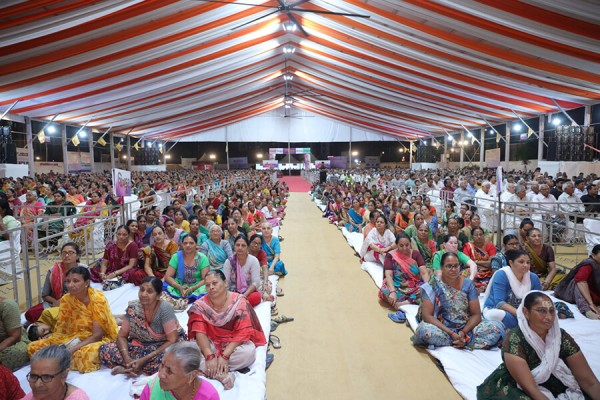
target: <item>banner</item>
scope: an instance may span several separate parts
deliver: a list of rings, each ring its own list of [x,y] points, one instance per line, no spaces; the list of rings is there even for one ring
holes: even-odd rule
[[[262,164],[264,169],[277,169],[278,167],[278,161],[276,160],[263,160]]]
[[[25,148],[16,148],[17,162],[17,164],[28,164],[29,162],[28,150]]]
[[[123,197],[131,195],[131,172],[129,171],[114,168],[112,170],[113,194],[118,197]]]
[[[330,161],[330,167],[333,168],[347,168],[348,166],[348,157],[342,156],[331,156],[333,157],[328,157]]]
[[[329,169],[331,166],[331,161],[329,160],[316,160],[315,163],[315,168],[320,169]]]
[[[310,168],[310,153],[306,154],[304,154],[304,168],[305,170],[309,170]]]
[[[365,166],[368,168],[378,168],[380,165],[380,157],[378,156],[365,156],[364,158]]]
[[[248,167],[248,157],[230,157],[229,160],[229,165],[230,169],[247,169]]]
[[[286,148],[269,148],[269,158],[271,159],[275,159],[275,155],[292,154],[311,154],[311,149],[309,148],[289,148],[289,150],[286,146]]]
[[[500,148],[495,148],[497,149],[489,149],[485,150],[485,161],[488,166],[492,168],[497,167],[500,165]]]
[[[90,153],[77,151],[75,152],[67,152],[67,162],[69,173],[90,172],[92,171]]]

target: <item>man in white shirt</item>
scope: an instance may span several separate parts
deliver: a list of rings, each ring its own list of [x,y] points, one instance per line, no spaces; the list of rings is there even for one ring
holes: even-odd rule
[[[525,185],[517,184],[514,190],[515,193],[509,199],[505,208],[506,212],[506,223],[505,228],[511,232],[505,232],[505,234],[511,233],[516,235],[517,230],[520,226],[522,219],[531,217],[531,209],[529,204],[530,200],[527,195]]]
[[[459,182],[459,186],[454,192],[454,201],[458,206],[463,203],[467,203],[471,205],[473,204],[473,195],[467,188],[467,181],[463,179]]]
[[[563,184],[563,193],[558,197],[559,210],[566,214],[567,218],[567,225],[568,229],[567,234],[567,239],[571,241],[575,238],[575,233],[574,229],[577,223],[583,222],[583,214],[585,211],[585,206],[578,197],[574,195],[574,190],[575,190],[573,182],[569,181]]]
[[[495,200],[494,196],[490,193],[491,183],[488,181],[483,181],[481,189],[477,190],[475,197],[475,204],[477,208],[477,212],[481,219],[481,226],[485,229],[487,229],[491,234],[494,230],[494,218],[496,207]]]
[[[581,199],[582,196],[587,194],[587,191],[585,187],[587,183],[583,180],[576,180],[575,183],[574,195],[578,198]]]
[[[534,196],[532,200],[534,211],[532,218],[534,222],[534,226],[543,231],[546,236],[550,230],[554,241],[560,241],[564,232],[566,224],[565,215],[559,212],[557,201],[554,196],[550,194],[550,187],[546,184],[540,184],[540,193]],[[547,227],[543,229],[543,224]]]

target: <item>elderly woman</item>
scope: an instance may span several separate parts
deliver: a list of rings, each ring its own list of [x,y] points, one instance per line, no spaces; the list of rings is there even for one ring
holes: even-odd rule
[[[462,249],[464,245],[469,241],[468,236],[462,231],[460,229],[461,226],[459,221],[459,217],[450,217],[447,222],[445,230],[445,234],[438,234],[437,240],[437,244],[438,248],[441,248],[445,238],[449,234],[456,236],[458,240],[458,248]]]
[[[243,295],[253,307],[261,303],[261,294],[258,290],[260,287],[261,275],[259,262],[257,258],[249,254],[249,241],[244,235],[239,235],[235,238],[234,245],[234,254],[225,261],[223,271],[227,280],[229,291],[238,293]]]
[[[199,400],[219,400],[220,397],[217,391],[210,382],[200,377],[200,364],[201,356],[200,351],[195,343],[185,342],[178,342],[167,347],[157,376],[146,385],[140,396],[140,400],[180,400],[184,399]]]
[[[463,276],[468,269],[468,277],[472,282],[477,272],[477,264],[462,252],[458,250],[458,240],[456,236],[457,235],[449,234],[444,237],[442,249],[434,254],[432,264],[432,270],[440,280],[441,278],[441,257],[448,252],[453,253],[456,255],[463,270]]]
[[[53,193],[53,200],[46,207],[44,214],[44,220],[48,220],[52,221],[39,226],[38,233],[38,238],[42,239],[48,236],[55,235],[63,232],[65,227],[64,220],[58,218],[74,215],[77,213],[73,203],[65,200],[65,195],[62,191],[58,190]],[[59,237],[54,237],[45,242],[46,247],[55,246],[58,244]]]
[[[171,258],[164,278],[166,291],[174,299],[185,299],[178,309],[185,309],[189,303],[193,302],[206,293],[204,282],[204,278],[209,269],[209,259],[202,253],[197,251],[197,239],[193,234],[189,234],[184,237],[181,245],[182,249],[174,254]]]
[[[61,297],[69,291],[65,282],[66,274],[69,270],[78,266],[86,268],[88,267],[78,261],[81,253],[78,245],[72,242],[68,242],[63,245],[60,253],[61,261],[55,263],[51,269],[47,272],[41,293],[43,303],[37,305],[31,308],[26,312],[25,316],[28,322],[32,323],[37,321],[41,315],[44,309],[52,307],[59,307]]]
[[[31,356],[41,349],[52,344],[65,344],[73,357],[73,366],[75,370],[83,373],[95,371],[100,367],[100,360],[97,352],[102,344],[115,340],[117,336],[117,325],[109,307],[108,302],[102,292],[90,287],[90,274],[88,269],[83,267],[76,267],[69,270],[66,274],[65,282],[69,293],[63,296],[60,302],[59,313],[55,329],[51,337],[30,343],[28,347],[28,352]]]
[[[269,223],[265,222],[261,226],[262,235],[263,239],[262,248],[265,251],[269,265],[269,275],[275,274],[281,276],[287,275],[284,263],[280,259],[281,250],[280,245],[280,240],[272,235],[273,228]]]
[[[191,340],[195,339],[203,355],[200,368],[207,377],[218,380],[224,385],[225,391],[230,389],[234,386],[235,375],[231,372],[250,366],[255,360],[256,346],[266,345],[266,340],[259,321],[252,307],[244,296],[227,290],[227,283],[224,273],[219,270],[213,270],[207,274],[206,279],[207,295],[195,302],[189,311],[188,335]]]
[[[383,264],[387,254],[391,251],[395,249],[395,239],[394,235],[387,227],[387,220],[383,214],[377,214],[375,221],[375,228],[371,230],[364,241],[360,254],[364,261],[369,262],[377,262]]]
[[[551,246],[547,245],[542,242],[542,234],[540,230],[536,228],[532,228],[527,231],[526,237],[526,241],[524,244],[524,248],[529,254],[531,261],[531,270],[541,278],[542,290],[547,290],[552,289],[564,278],[565,274],[563,273],[558,273],[555,263],[555,257],[554,252]]]
[[[230,243],[226,240],[222,240],[223,232],[220,226],[215,224],[216,225],[211,226],[209,233],[209,239],[200,246],[200,251],[205,254],[208,258],[211,270],[218,269],[222,269],[225,262],[233,253]]]
[[[409,304],[418,304],[420,297],[420,288],[423,283],[429,280],[429,272],[419,252],[411,248],[410,238],[405,233],[401,233],[396,236],[395,244],[397,248],[390,252],[385,256],[384,269],[384,280],[381,288],[379,292],[379,298],[387,302],[396,312],[402,305]],[[405,318],[404,314],[399,312],[389,314],[389,317],[395,322],[401,322]]]
[[[403,202],[401,206],[399,212],[396,213],[395,218],[395,226],[396,232],[400,233],[404,231],[411,223],[413,219],[413,214],[410,210],[410,206],[407,202]]]
[[[589,257],[576,265],[558,285],[555,290],[555,296],[568,302],[576,304],[580,312],[588,318],[595,320],[600,319],[600,244],[596,244],[593,248]]]
[[[541,290],[541,284],[537,275],[530,271],[530,259],[528,253],[522,250],[508,250],[505,255],[508,262],[509,266],[502,268],[495,273],[489,283],[484,296],[484,308],[483,315],[486,320],[501,321],[507,329],[511,329],[517,326],[517,308],[526,294],[532,290]]]
[[[0,364],[5,366],[12,370],[16,370],[22,366],[28,361],[27,348],[29,341],[28,337],[23,332],[20,316],[19,308],[15,301],[0,297]]]
[[[502,348],[503,363],[477,388],[477,399],[486,399],[531,398],[536,399],[567,399],[600,398],[600,384],[579,347],[572,337],[559,326],[554,305],[549,297],[542,292],[534,291],[526,294],[517,311],[518,325],[509,332]]]
[[[126,374],[134,376],[142,374],[151,375],[157,372],[163,357],[163,351],[172,344],[186,339],[185,334],[176,317],[172,306],[160,299],[163,287],[162,281],[155,277],[148,277],[143,279],[138,291],[138,300],[131,301],[127,308],[123,322],[115,342],[106,343],[99,347],[99,354],[102,364],[112,369],[112,374]]]
[[[101,283],[108,280],[120,279],[122,276],[125,281],[129,281],[130,270],[136,266],[138,261],[138,254],[139,250],[135,242],[131,241],[129,227],[122,225],[116,228],[116,240],[107,244],[99,267],[92,268],[90,271],[92,281]]]
[[[89,398],[83,390],[67,382],[68,373],[71,366],[72,355],[66,347],[61,345],[49,345],[36,353],[31,360],[31,367],[30,371],[26,376],[32,391],[23,398],[25,400],[50,400],[59,398],[65,400],[88,400]]]
[[[471,281],[460,273],[460,266],[458,258],[455,254],[449,252],[442,255],[441,262],[442,275],[440,280],[435,276],[427,283],[421,287],[421,304],[418,317],[420,321],[412,340],[414,344],[434,347],[451,346],[461,349],[466,347],[472,349],[488,349],[498,346],[503,340],[505,333],[502,323],[495,321],[482,321],[481,312],[476,288]]]
[[[435,242],[430,238],[430,229],[428,223],[422,222],[417,228],[417,235],[411,239],[412,248],[418,250],[424,260],[425,264],[428,268],[432,268],[433,255],[435,254],[436,250]]]
[[[178,246],[172,241],[167,239],[164,228],[160,226],[157,226],[152,229],[153,240],[152,244],[144,248],[145,262],[144,269],[134,269],[129,276],[129,282],[139,285],[146,276],[156,276],[163,279],[172,256],[178,250]]]
[[[480,293],[484,292],[495,270],[491,269],[491,257],[495,256],[497,252],[495,246],[485,239],[485,235],[484,230],[480,227],[475,227],[471,229],[472,235],[472,241],[465,244],[462,250],[464,254],[476,263],[478,270],[473,282]]]

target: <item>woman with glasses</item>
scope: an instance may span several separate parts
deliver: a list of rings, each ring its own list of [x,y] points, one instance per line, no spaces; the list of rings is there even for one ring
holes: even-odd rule
[[[22,366],[28,361],[27,348],[29,341],[23,331],[20,316],[19,307],[15,301],[0,297],[0,364],[12,370],[16,370]]]
[[[509,250],[504,254],[509,265],[500,269],[492,276],[484,295],[484,308],[483,315],[486,320],[497,321],[501,321],[507,329],[511,329],[517,327],[517,309],[522,300],[529,291],[542,289],[541,282],[537,275],[530,271],[531,262],[528,253],[520,249],[518,250]]]
[[[23,398],[27,400],[88,400],[89,398],[83,390],[67,382],[71,361],[71,354],[65,346],[61,345],[51,345],[42,349],[33,356],[31,360],[31,370],[26,376],[32,391]]]
[[[520,244],[519,239],[516,235],[512,234],[508,234],[503,237],[503,242],[504,248],[494,256],[490,259],[490,263],[492,270],[499,270],[500,268],[508,266],[508,263],[504,254],[507,251],[512,250],[516,250],[520,249]]]
[[[90,287],[90,273],[88,269],[83,267],[76,267],[71,269],[66,273],[65,282],[69,292],[61,298],[59,312],[55,329],[51,337],[33,342],[28,345],[28,352],[31,357],[38,351],[49,345],[56,344],[65,344],[73,357],[72,367],[76,370],[83,373],[95,371],[100,367],[99,349],[102,344],[115,340],[117,336],[117,324],[111,312],[107,299],[101,291]]]
[[[441,258],[441,265],[442,275],[440,280],[434,275],[429,282],[421,286],[421,303],[417,317],[420,322],[412,339],[415,345],[442,347],[443,346],[452,346],[459,349],[465,348],[474,349],[489,349],[498,346],[503,340],[505,333],[502,323],[495,321],[482,321],[481,309],[479,303],[477,290],[472,282],[461,274],[458,257],[453,253],[444,253]]]
[[[52,307],[59,307],[61,297],[68,292],[65,282],[65,278],[68,271],[73,268],[78,266],[87,268],[86,265],[79,263],[80,249],[78,245],[72,241],[62,246],[60,255],[61,261],[55,263],[53,267],[48,272],[46,276],[41,295],[42,295],[43,302],[29,309],[25,315],[27,321],[33,323],[37,321],[45,309]]]
[[[600,384],[578,345],[570,335],[559,327],[556,310],[551,299],[542,292],[534,291],[526,294],[517,311],[518,326],[510,330],[502,347],[502,358],[504,362],[477,388],[477,399],[579,399],[600,399]]]

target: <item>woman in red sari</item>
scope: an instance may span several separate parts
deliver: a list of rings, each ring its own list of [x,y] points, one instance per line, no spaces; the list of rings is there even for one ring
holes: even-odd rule
[[[474,227],[472,230],[472,241],[465,244],[462,252],[477,264],[477,272],[473,282],[479,293],[485,292],[485,290],[494,272],[491,267],[491,258],[496,255],[497,252],[495,246],[490,242],[485,240],[485,233],[482,227]]]
[[[266,344],[266,340],[259,321],[252,307],[243,295],[228,291],[224,273],[219,270],[211,270],[205,277],[207,295],[196,301],[189,310],[188,335],[189,339],[196,341],[203,355],[200,368],[208,378],[217,379],[224,385],[226,391],[233,387],[235,379],[233,372],[250,366],[255,360],[255,348]]]
[[[152,231],[153,243],[143,249],[145,257],[145,262],[144,269],[133,269],[129,271],[128,278],[129,282],[139,286],[144,278],[148,276],[155,276],[161,279],[164,277],[172,255],[178,251],[178,246],[172,241],[167,238],[163,227],[157,225]]]

